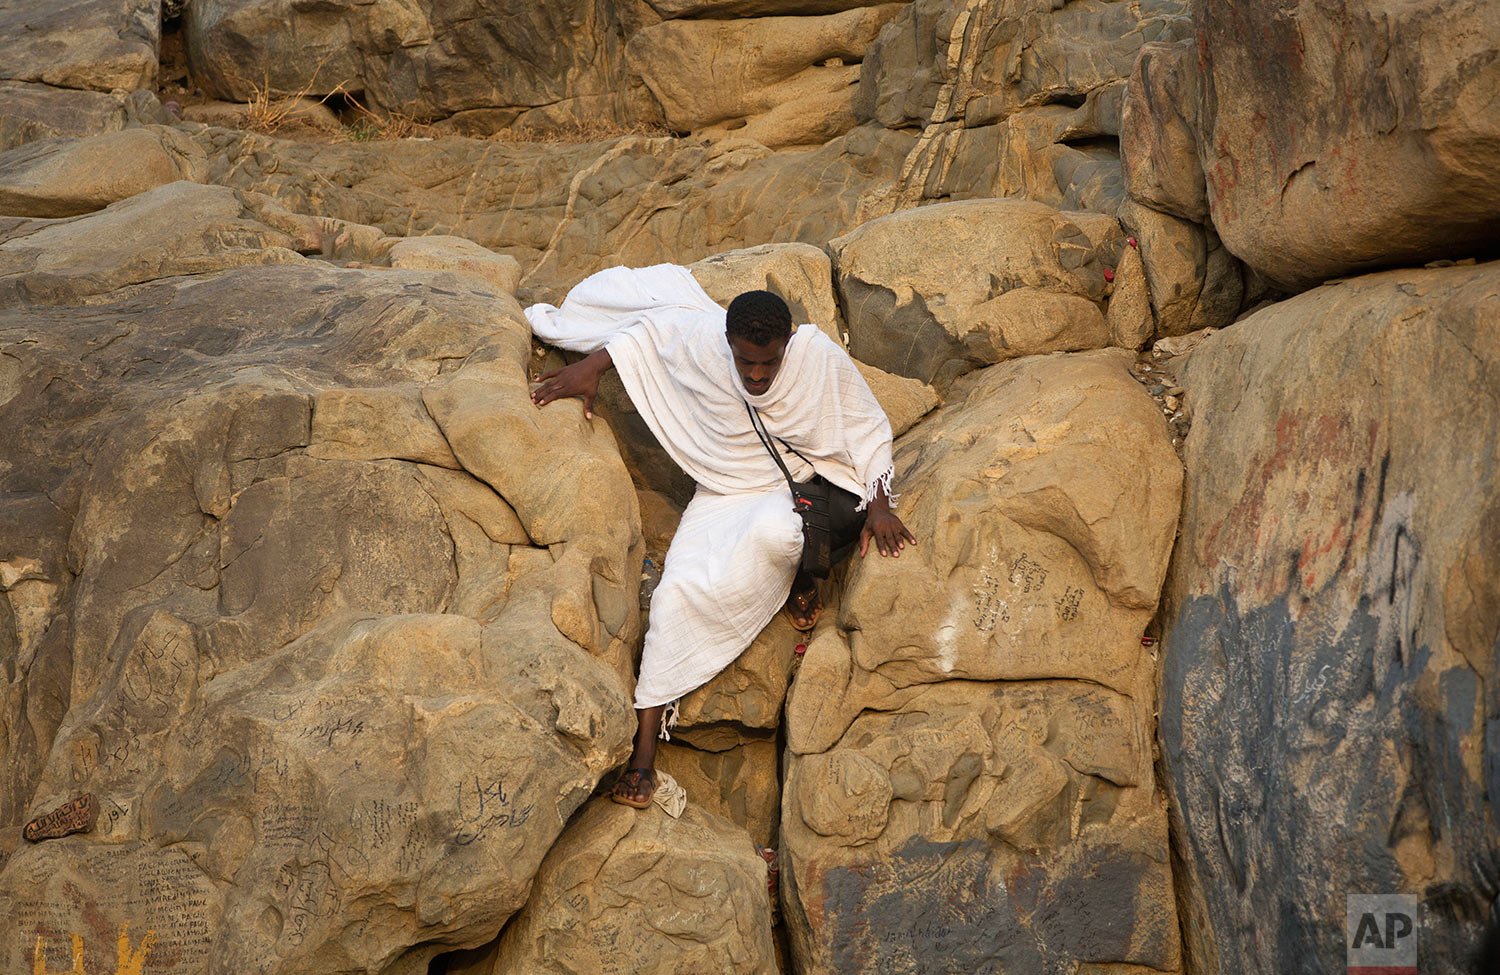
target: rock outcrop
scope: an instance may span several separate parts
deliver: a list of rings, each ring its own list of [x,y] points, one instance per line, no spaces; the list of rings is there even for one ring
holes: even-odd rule
[[[598,798],[577,819],[549,853],[538,874],[530,901],[502,936],[492,972],[570,973],[574,972],[633,973],[719,972],[752,975],[775,975],[777,968],[771,934],[771,911],[766,888],[766,865],[742,831],[722,818],[691,806],[676,820],[654,807],[641,811]]]
[[[103,808],[93,834],[18,849],[0,870],[0,904],[22,922],[2,945],[7,970],[30,964],[35,934],[85,933],[88,970],[101,970],[119,927],[154,928],[157,971],[419,971],[441,949],[484,943],[523,902],[541,858],[604,773],[624,758],[633,729],[625,690],[641,625],[635,611],[640,545],[634,493],[607,429],[586,424],[573,403],[536,411],[525,394],[530,340],[516,300],[457,273],[341,269],[315,257],[327,246],[379,246],[380,231],[292,215],[264,199],[221,188],[174,182],[80,218],[8,220],[0,234],[5,422],[32,433],[6,455],[0,535],[4,540],[3,642],[11,703],[3,716],[4,822],[13,823],[89,792]]]
[[[1468,256],[1496,245],[1496,129],[1490,113],[1481,109],[1500,84],[1500,30],[1470,6],[1433,2],[1365,5],[1257,2],[1229,8],[1212,4],[1194,5],[1192,40],[1151,45],[1141,52],[1124,103],[1122,145],[1128,191],[1138,201],[1174,216],[1211,224],[1231,253],[1280,287],[1295,291],[1338,276],[1386,266]]]
[[[1164,810],[1156,797],[1151,744],[1154,667],[1140,640],[1155,607],[1176,521],[1182,474],[1156,407],[1127,373],[1127,352],[1036,357],[992,367],[959,381],[948,404],[901,440],[896,454],[904,517],[920,541],[897,559],[866,560],[853,566],[835,625],[823,624],[809,646],[787,705],[788,768],[781,829],[789,931],[798,962],[809,972],[918,971],[934,956],[960,969],[1135,965],[1170,971],[1181,969]]]
[[[1022,356],[1105,347],[1112,341],[1104,311],[1108,282],[1125,244],[1118,222],[1100,214],[1061,213],[1043,204],[1020,200],[986,200],[921,207],[874,220],[830,242],[849,331],[851,353],[882,369],[944,387],[971,368]]]
[[[1166,591],[1160,739],[1192,907],[1184,927],[1197,970],[1257,973],[1342,965],[1346,894],[1412,892],[1424,901],[1420,951],[1442,971],[1462,971],[1494,894],[1496,765],[1484,759],[1486,726],[1500,706],[1491,677],[1499,664],[1500,603],[1493,582],[1500,577],[1500,488],[1493,459],[1500,432],[1499,265],[1391,272],[1320,288],[1267,308],[1201,342],[1176,370],[1193,413],[1182,531]]]

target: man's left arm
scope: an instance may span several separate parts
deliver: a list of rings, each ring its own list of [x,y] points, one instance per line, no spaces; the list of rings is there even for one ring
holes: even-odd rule
[[[916,544],[916,539],[891,509],[889,496],[883,483],[878,482],[875,487],[874,496],[868,505],[866,519],[860,535],[860,556],[865,557],[872,538],[880,554],[897,557],[906,544]]]

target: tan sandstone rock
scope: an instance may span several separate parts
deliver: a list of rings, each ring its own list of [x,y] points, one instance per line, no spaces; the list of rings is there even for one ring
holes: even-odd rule
[[[69,89],[24,82],[0,81],[0,151],[38,140],[65,137],[80,137],[121,130],[126,125],[128,117],[124,99],[120,94]]]
[[[14,0],[0,9],[0,77],[14,81],[36,82],[61,88],[109,92],[118,88],[127,91],[155,87],[157,76],[157,51],[160,40],[160,0]]]
[[[854,356],[883,369],[944,387],[975,366],[1038,353],[1104,347],[1111,341],[1102,306],[1106,288],[1103,270],[1114,266],[1125,241],[1115,220],[1099,214],[1063,213],[1036,202],[1003,199],[946,204],[900,212],[868,223],[830,243]]]
[[[1137,240],[1144,269],[1157,336],[1176,336],[1206,328],[1221,328],[1234,320],[1250,291],[1240,262],[1222,245],[1212,228],[1175,217],[1129,199],[1122,203],[1118,213],[1121,224]]]
[[[503,293],[514,295],[521,275],[519,263],[512,257],[495,253],[465,238],[445,235],[424,237],[402,238],[389,249],[389,266],[400,269],[447,271],[470,278]]]
[[[526,907],[503,933],[492,972],[537,972],[664,973],[718,972],[772,975],[776,972],[765,864],[740,828],[691,804],[679,820],[654,807],[641,811],[597,798],[571,826],[545,859]]]
[[[453,273],[342,269],[297,253],[380,247],[380,230],[297,217],[252,194],[175,182],[84,217],[7,221],[0,229],[0,286],[16,299],[0,304],[4,422],[33,432],[5,453],[0,481],[0,648],[12,663],[0,754],[7,785],[0,808],[7,829],[86,791],[101,805],[94,835],[23,848],[0,869],[0,904],[21,921],[0,944],[6,970],[30,965],[36,935],[82,934],[87,970],[106,970],[120,927],[158,932],[152,971],[175,972],[423,971],[437,952],[487,941],[520,904],[543,854],[607,769],[624,759],[633,727],[625,685],[641,626],[636,609],[640,544],[632,489],[610,439],[560,406],[538,412],[525,396],[530,340],[515,300]]]
[[[693,263],[687,267],[701,287],[717,302],[726,307],[737,295],[750,290],[770,290],[787,301],[794,323],[814,323],[842,346],[841,321],[833,290],[832,266],[829,257],[821,248],[801,243],[763,245],[720,253]]]
[[[524,301],[559,301],[569,286],[594,271],[621,264],[690,263],[730,249],[794,241],[821,245],[859,223],[861,202],[895,171],[912,143],[910,134],[863,126],[821,147],[774,152],[745,140],[710,143],[632,136],[590,143],[512,143],[449,138],[428,142],[402,141],[316,145],[209,128],[198,134],[211,160],[209,181],[267,194],[294,212],[323,214],[353,223],[375,225],[389,235],[455,234],[517,259],[525,270],[522,282]],[[324,177],[331,170],[342,174],[337,185]]]
[[[1245,973],[1279,972],[1295,962],[1328,970],[1344,963],[1345,897],[1348,892],[1444,890],[1443,906],[1424,911],[1421,956],[1458,969],[1479,936],[1492,890],[1478,865],[1495,855],[1497,778],[1493,736],[1481,715],[1495,713],[1500,565],[1500,487],[1493,459],[1499,439],[1500,263],[1475,267],[1387,272],[1327,285],[1263,309],[1197,343],[1175,366],[1194,416],[1184,455],[1188,488],[1165,600],[1160,739],[1182,862],[1190,953],[1205,968],[1232,964]],[[1304,920],[1290,928],[1271,922],[1287,910]]]
[[[207,158],[201,147],[183,133],[164,126],[148,126],[82,138],[38,141],[0,154],[0,216],[61,217],[90,212],[160,185],[180,180],[201,181],[207,173]]]
[[[1052,965],[1139,965],[1173,972],[1180,967],[1164,812],[1154,792],[1151,746],[1154,667],[1139,638],[1154,612],[1176,521],[1182,476],[1158,410],[1127,372],[1129,352],[1105,351],[1024,359],[992,367],[958,381],[946,406],[900,440],[896,456],[903,518],[919,540],[898,559],[869,559],[852,566],[835,626],[820,627],[798,672],[787,703],[788,764],[781,829],[788,926],[799,963],[809,972],[922,970],[922,958],[940,957],[962,969],[1042,970]]]
[[[195,81],[214,98],[245,102],[262,88],[274,95],[325,95],[339,89],[362,93],[371,108],[426,120],[455,116],[455,123],[488,132],[516,123],[552,123],[623,117],[622,38],[604,10],[586,1],[509,3],[487,0],[461,9],[438,3],[369,3],[310,8],[284,0],[202,0],[187,6],[183,22],[183,39]]]
[[[1215,229],[1233,254],[1283,287],[1303,288],[1328,278],[1375,267],[1471,255],[1500,241],[1500,121],[1489,107],[1500,84],[1500,27],[1484,3],[1425,0],[1410,2],[1292,4],[1255,0],[1247,4],[1194,6],[1203,104],[1198,141]]]
[[[1121,161],[1129,194],[1143,204],[1192,222],[1204,223],[1208,216],[1207,190],[1197,148],[1198,108],[1197,74],[1191,38],[1170,43],[1158,42],[1144,46],[1131,73],[1121,113]]]
[[[780,106],[838,93],[848,105],[859,73],[858,62],[883,25],[903,9],[898,3],[817,16],[673,20],[643,28],[631,38],[625,52],[630,70],[638,74],[661,105],[666,124],[676,131],[689,132],[762,114]],[[783,121],[781,133],[767,144],[784,145],[811,142]],[[849,128],[855,123],[851,107],[844,111]],[[824,139],[841,133],[829,130]]]
[[[776,846],[781,802],[780,751],[774,739],[739,737],[727,733],[727,729],[710,729],[716,734],[705,734],[686,729],[669,743],[663,742],[658,745],[657,767],[669,774],[684,788],[689,803],[698,805],[742,827],[757,846],[772,847]],[[695,740],[706,748],[685,744],[689,735]]]

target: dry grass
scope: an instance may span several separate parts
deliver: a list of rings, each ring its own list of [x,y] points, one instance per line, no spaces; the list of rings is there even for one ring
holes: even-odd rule
[[[358,112],[358,117],[352,122],[344,126],[343,133],[347,141],[362,142],[376,140],[396,140],[410,138],[430,138],[436,134],[431,126],[399,112],[390,112],[382,115],[368,109],[350,96],[348,103]]]
[[[581,143],[596,142],[629,135],[636,135],[648,137],[669,137],[675,134],[663,125],[639,122],[626,125],[608,119],[598,118],[589,118],[542,129],[527,125],[515,126],[493,134],[490,139],[496,141],[531,143]]]
[[[306,84],[294,94],[283,96],[276,95],[269,81],[269,69],[264,70],[261,84],[240,76],[234,78],[249,87],[251,95],[246,104],[244,127],[267,134],[274,134],[283,127],[294,124],[319,128],[324,127],[307,102],[323,105],[333,94],[343,92],[343,82],[336,85],[332,91],[318,99],[310,99],[310,93],[316,85],[318,75],[332,54],[332,51],[318,63]]]

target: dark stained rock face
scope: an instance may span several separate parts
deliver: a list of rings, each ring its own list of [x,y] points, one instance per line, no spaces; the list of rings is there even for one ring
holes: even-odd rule
[[[1437,971],[1461,971],[1490,908],[1500,856],[1492,803],[1500,778],[1493,752],[1500,702],[1492,678],[1500,661],[1500,484],[1495,453],[1500,421],[1500,343],[1494,330],[1500,265],[1387,273],[1316,290],[1262,311],[1197,346],[1180,376],[1195,418],[1186,453],[1187,487],[1180,541],[1168,579],[1160,738],[1187,887],[1196,892],[1188,921],[1189,951],[1202,969],[1252,972],[1331,971],[1345,964],[1341,935],[1348,894],[1407,893],[1421,898],[1421,956]]]

